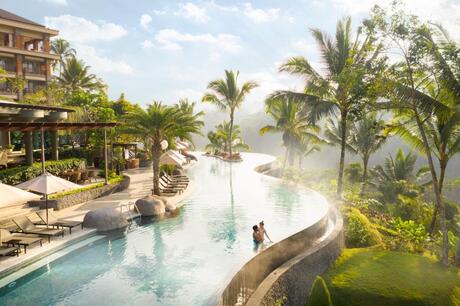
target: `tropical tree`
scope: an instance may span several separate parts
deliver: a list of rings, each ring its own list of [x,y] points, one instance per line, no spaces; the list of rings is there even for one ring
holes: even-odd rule
[[[67,59],[71,57],[75,57],[76,55],[76,51],[75,49],[70,47],[70,43],[64,39],[60,38],[56,39],[51,42],[51,51],[55,54],[59,56],[59,60],[54,62],[53,65],[53,69],[55,69],[59,64],[59,77],[61,77],[63,68]]]
[[[286,148],[283,166],[284,171],[289,155],[293,153],[296,148],[298,149],[303,140],[305,146],[311,140],[319,142],[323,141],[317,134],[319,131],[318,127],[310,123],[306,116],[301,103],[295,99],[288,96],[270,96],[265,102],[265,112],[275,121],[275,125],[267,125],[260,129],[260,134],[263,135],[269,132],[282,133],[283,144]]]
[[[350,122],[347,129],[346,138],[346,149],[350,152],[357,155],[361,158],[363,167],[361,193],[364,193],[368,177],[368,167],[371,155],[378,151],[386,141],[387,137],[383,133],[385,126],[385,122],[381,119],[377,117],[375,113],[374,113],[360,115],[360,121]],[[325,133],[327,139],[330,143],[339,145],[343,142],[341,138],[343,134],[341,130],[341,125],[335,124],[333,120],[328,120]]]
[[[421,24],[415,16],[408,16],[401,10],[394,9],[392,15],[388,17],[385,11],[378,7],[373,10],[372,22],[368,22],[373,29],[377,29],[382,38],[387,40],[388,46],[394,57],[399,56],[400,60],[391,65],[383,74],[379,83],[381,95],[388,101],[377,103],[378,107],[393,110],[397,116],[405,116],[415,123],[419,132],[430,171],[435,203],[439,210],[440,216],[440,226],[442,234],[442,243],[441,260],[443,264],[448,265],[448,251],[449,241],[446,220],[446,209],[441,196],[438,177],[433,160],[433,155],[428,138],[425,123],[428,118],[435,116],[444,120],[451,111],[449,107],[430,95],[427,89],[436,77],[431,66],[432,59],[427,56],[427,45],[423,38],[428,29],[425,25]]]
[[[62,73],[58,78],[61,83],[67,90],[68,94],[72,94],[78,91],[87,91],[100,90],[104,88],[104,86],[98,78],[93,74],[89,73],[90,66],[85,65],[83,61],[78,59],[74,57],[71,57],[66,59]]]
[[[145,139],[150,146],[153,165],[153,194],[160,195],[159,178],[160,162],[160,158],[162,151],[162,147],[161,142],[165,140],[170,143],[177,137],[192,142],[192,134],[200,134],[201,129],[204,124],[199,118],[192,114],[182,111],[176,106],[168,106],[155,101],[144,109],[140,108],[136,109],[131,113],[127,115],[125,132],[134,134],[140,139]]]
[[[298,156],[298,165],[299,169],[302,169],[303,158],[321,150],[321,145],[328,144],[326,140],[322,139],[315,135],[313,138],[310,132],[300,134],[298,140],[297,138],[294,147],[296,151]]]
[[[223,123],[216,126],[216,130],[209,132],[207,136],[210,143],[206,146],[206,150],[210,150],[216,152],[224,151],[225,152],[229,152],[231,148],[233,152],[233,150],[249,150],[249,146],[245,143],[240,135],[241,131],[239,125],[234,125],[232,131],[230,122],[224,121]]]
[[[228,111],[230,118],[230,136],[229,143],[233,143],[231,137],[233,133],[232,131],[234,126],[234,118],[235,110],[239,108],[248,94],[250,93],[252,89],[256,88],[258,84],[252,81],[244,82],[241,87],[238,87],[238,80],[239,72],[237,71],[225,70],[225,79],[218,79],[210,82],[207,87],[209,91],[202,97],[202,101],[214,104],[222,110]],[[232,155],[232,146],[229,146],[230,158]]]
[[[337,115],[338,121],[341,125],[342,137],[337,186],[337,195],[341,197],[343,186],[343,180],[346,144],[346,126],[351,117],[358,113],[364,104],[367,85],[368,71],[376,59],[382,46],[376,45],[370,30],[365,36],[360,27],[354,39],[351,33],[351,19],[347,18],[337,23],[335,38],[318,29],[310,30],[319,48],[324,65],[321,73],[315,70],[309,61],[301,56],[290,58],[278,69],[282,72],[286,72],[303,77],[306,81],[304,92],[278,91],[273,93],[271,97],[278,97],[287,96],[302,102],[309,108],[309,118],[313,123],[325,116]]]
[[[460,153],[460,112],[453,112],[447,119],[443,120],[436,116],[427,118],[424,123],[427,139],[433,155],[437,161],[440,169],[438,183],[440,194],[442,195],[446,172],[447,167],[449,162],[455,155]],[[407,120],[410,118],[400,118],[388,128],[388,132],[398,135],[408,142],[414,149],[418,150],[421,154],[425,155],[424,145],[420,131],[414,122]],[[438,208],[436,205],[433,215],[432,221],[430,225],[429,231],[431,234],[435,226],[438,213]]]

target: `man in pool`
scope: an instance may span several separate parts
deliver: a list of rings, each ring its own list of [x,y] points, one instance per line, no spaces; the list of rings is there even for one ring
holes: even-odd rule
[[[260,231],[257,225],[255,225],[252,227],[253,231],[253,241],[258,244],[259,243],[263,242],[263,234],[261,237]]]
[[[267,231],[265,229],[264,225],[264,221],[261,221],[258,228],[262,243],[263,242],[265,235],[271,243],[272,242],[273,242],[268,235]]]

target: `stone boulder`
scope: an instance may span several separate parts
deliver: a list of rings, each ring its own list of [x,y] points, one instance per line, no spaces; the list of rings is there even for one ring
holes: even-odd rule
[[[166,210],[166,201],[160,197],[152,195],[150,195],[143,198],[137,200],[135,203],[139,211],[142,216],[160,216],[165,214]]]
[[[124,228],[129,224],[125,215],[115,208],[108,207],[110,208],[100,208],[89,212],[84,216],[83,226],[87,228],[94,228],[100,231],[107,231]]]
[[[170,213],[176,211],[177,208],[176,205],[175,205],[171,203],[167,203],[165,206],[165,208],[166,212]]]

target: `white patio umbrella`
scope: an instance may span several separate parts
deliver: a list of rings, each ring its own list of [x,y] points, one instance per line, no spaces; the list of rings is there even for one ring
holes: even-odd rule
[[[34,194],[12,186],[0,183],[0,207],[4,207],[11,206],[19,204],[24,204],[29,201],[34,200],[40,200],[41,196]],[[1,230],[0,231],[0,246],[2,245],[2,241]]]
[[[25,204],[29,201],[36,200],[40,200],[41,196],[23,190],[16,187],[0,183],[0,207],[4,207],[21,204]]]
[[[164,164],[175,165],[181,166],[183,164],[182,160],[173,154],[168,153],[171,151],[167,151],[169,152],[165,152],[160,158],[160,164]]]
[[[56,193],[82,188],[80,185],[73,183],[61,178],[55,176],[47,172],[46,172],[35,178],[17,185],[16,187],[26,190],[33,191],[45,195],[46,219],[46,223],[48,226],[48,195]]]

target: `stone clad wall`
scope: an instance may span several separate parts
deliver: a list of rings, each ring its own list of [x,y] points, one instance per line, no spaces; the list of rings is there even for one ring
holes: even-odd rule
[[[101,187],[89,190],[83,191],[79,193],[67,195],[61,198],[57,199],[48,200],[48,208],[53,208],[57,210],[63,209],[69,207],[91,200],[117,192],[124,190],[128,188],[130,183],[130,179],[129,176],[124,176],[122,181],[119,183],[111,185],[105,185]],[[40,206],[40,209],[45,209],[45,203],[44,199],[39,201],[33,201],[29,202],[29,206]]]

